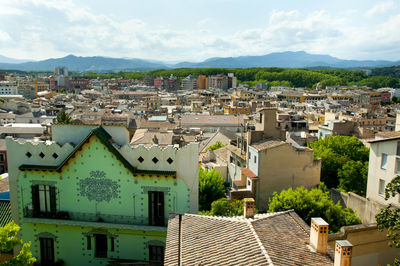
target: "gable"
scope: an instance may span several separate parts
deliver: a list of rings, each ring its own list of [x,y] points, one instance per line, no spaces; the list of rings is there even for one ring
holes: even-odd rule
[[[60,173],[63,171],[63,168],[68,166],[78,156],[83,156],[82,153],[85,147],[91,147],[93,142],[101,144],[101,148],[97,147],[96,146],[97,150],[107,150],[111,157],[117,159],[119,164],[120,164],[133,174],[135,175],[139,175],[143,174],[176,176],[176,172],[174,171],[143,170],[139,170],[135,167],[130,164],[120,153],[117,149],[112,142],[112,138],[101,126],[91,131],[91,132],[71,153],[61,164],[55,166],[49,165],[29,165],[25,164],[20,166],[19,169],[23,171],[27,170],[30,171],[56,171]],[[98,156],[97,152],[90,152],[89,156]],[[108,157],[108,155],[103,154],[102,156]]]

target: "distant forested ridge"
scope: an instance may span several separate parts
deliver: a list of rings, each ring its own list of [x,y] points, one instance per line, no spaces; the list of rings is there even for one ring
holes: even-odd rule
[[[141,79],[146,75],[150,75],[156,77],[173,75],[182,79],[190,74],[196,77],[200,75],[210,76],[210,75],[234,73],[239,82],[247,83],[249,85],[253,86],[257,83],[262,82],[266,82],[272,85],[280,85],[298,87],[315,88],[316,84],[321,83],[322,87],[340,85],[349,86],[354,85],[370,87],[374,89],[384,87],[400,88],[400,79],[395,77],[378,75],[368,76],[361,70],[329,69],[316,70],[298,69],[291,69],[283,68],[270,67],[266,68],[253,68],[239,69],[217,68],[195,68],[163,69],[144,72],[132,72],[102,73],[88,72],[84,75],[93,78],[101,77],[106,78],[120,78]]]
[[[396,66],[388,67],[377,68],[371,69],[371,75],[374,76],[387,76],[395,78],[400,78],[400,65]]]

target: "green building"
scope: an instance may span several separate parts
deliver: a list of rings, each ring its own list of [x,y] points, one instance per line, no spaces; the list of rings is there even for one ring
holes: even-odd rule
[[[106,265],[110,263],[161,263],[163,259],[167,228],[168,212],[198,213],[198,145],[193,143],[180,148],[172,146],[164,148],[155,145],[148,147],[141,145],[134,147],[129,145],[130,134],[126,128],[117,126],[52,125],[53,140],[45,142],[35,140],[21,143],[11,138],[6,139],[9,162],[9,177],[12,217],[21,227],[21,236],[23,240],[32,242],[31,249],[34,256],[45,266],[61,260],[66,265]]]

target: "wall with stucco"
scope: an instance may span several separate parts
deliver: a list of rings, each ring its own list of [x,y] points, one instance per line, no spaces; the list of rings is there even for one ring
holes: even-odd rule
[[[387,141],[383,141],[372,143],[370,143],[370,147],[369,166],[368,171],[367,192],[366,197],[371,200],[375,201],[382,204],[391,204],[397,207],[400,207],[400,196],[398,195],[389,199],[390,200],[385,200],[383,194],[379,194],[379,181],[380,179],[384,180],[386,185],[396,176],[400,174],[400,169],[397,169],[396,164],[396,158],[397,146],[398,140],[391,140]],[[387,160],[387,164],[386,169],[381,169],[382,155],[384,153],[388,155]]]
[[[83,255],[79,253],[82,248],[82,232],[98,228],[106,230],[107,234],[115,234],[120,241],[124,240],[119,254],[120,258],[131,258],[148,260],[148,248],[143,252],[143,247],[148,239],[165,243],[166,227],[148,226],[148,191],[164,191],[165,225],[167,221],[169,212],[198,213],[198,166],[197,162],[198,144],[194,143],[180,148],[170,146],[163,148],[156,146],[148,148],[141,146],[132,147],[128,145],[122,147],[114,146],[132,165],[140,170],[172,171],[176,173],[175,177],[168,174],[143,174],[133,173],[122,164],[94,134],[75,154],[62,169],[61,172],[42,170],[29,170],[21,171],[17,168],[23,164],[36,165],[57,166],[74,151],[74,146],[64,141],[62,146],[55,142],[29,142],[21,143],[9,137],[6,141],[9,154],[11,200],[14,220],[21,225],[21,233],[23,241],[32,241],[34,256],[40,257],[38,235],[50,233],[57,237],[56,259],[61,258],[70,265],[78,265],[77,261],[99,265],[103,264],[101,259],[94,259],[87,252]],[[62,220],[39,218],[30,218],[32,211],[32,195],[31,186],[36,184],[47,184],[56,186],[57,211],[67,212],[70,218]],[[78,126],[74,126],[71,134],[77,131],[77,139],[85,139],[84,132],[91,132],[86,129],[80,131]],[[137,157],[141,157],[145,160],[140,164]],[[155,156],[159,160],[156,164],[152,160]],[[79,254],[80,258],[72,256],[70,254]],[[60,225],[65,225],[65,231],[61,229]],[[139,257],[131,256],[141,253]],[[120,230],[127,230],[124,234]],[[26,156],[29,151],[30,157]]]
[[[352,209],[357,215],[363,223],[375,223],[376,221],[375,216],[379,213],[381,209],[385,208],[385,205],[379,203],[369,199],[360,196],[352,192],[342,192],[331,187],[330,192],[330,197],[335,203],[339,202],[342,207],[347,207]]]
[[[398,257],[398,250],[395,248],[388,247],[388,238],[386,237],[387,231],[379,232],[376,225],[376,224],[359,225],[342,227],[340,233],[334,234],[330,234],[328,238],[328,245],[334,250],[336,240],[348,240],[353,245],[351,265],[353,266],[376,265],[384,265],[393,264],[394,258]]]
[[[30,248],[33,255],[40,260],[40,248],[39,237],[49,237],[54,239],[54,243],[55,261],[60,260],[64,261],[65,265],[108,265],[109,259],[130,259],[134,258],[138,260],[148,261],[149,257],[149,253],[148,244],[155,243],[158,245],[165,246],[166,230],[149,232],[150,231],[137,230],[144,228],[130,229],[122,229],[116,228],[110,229],[90,224],[87,226],[81,226],[27,223],[20,235],[24,240],[29,239],[32,243]],[[91,243],[91,249],[87,249],[87,235],[92,236],[97,233],[106,234],[108,237],[108,258],[94,258],[95,246],[95,241],[94,237],[90,237]],[[111,241],[110,237],[114,237],[114,251],[111,251]]]
[[[259,164],[260,164],[257,196],[256,205],[261,210],[265,210],[269,199],[275,191],[279,193],[283,190],[290,188],[296,188],[302,186],[306,188],[310,188],[314,187],[320,183],[321,161],[319,160],[314,160],[314,155],[313,150],[309,149],[299,150],[293,147],[289,144],[285,143],[285,144],[259,151]]]

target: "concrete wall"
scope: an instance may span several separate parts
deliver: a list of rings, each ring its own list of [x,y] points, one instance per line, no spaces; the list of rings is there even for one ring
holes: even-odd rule
[[[336,240],[348,240],[353,245],[351,265],[353,266],[376,265],[384,265],[393,264],[394,258],[398,256],[399,250],[395,248],[390,248],[388,245],[388,238],[386,237],[387,231],[378,232],[376,224],[369,224],[367,225],[358,225],[342,227],[340,233],[334,234],[330,234],[328,237],[328,245],[334,250]]]
[[[256,203],[258,209],[265,210],[267,206],[267,202],[274,192],[280,192],[289,188],[296,188],[302,186],[306,188],[312,188],[320,183],[321,161],[319,160],[314,160],[314,155],[313,150],[309,149],[301,150],[297,150],[289,144],[285,143],[286,144],[264,150],[259,152],[259,162],[260,166],[259,175],[259,184]]]
[[[378,214],[382,208],[385,208],[385,206],[373,201],[362,197],[354,193],[350,192],[345,193],[332,188],[330,191],[331,198],[335,203],[340,202],[341,206],[351,208],[357,215],[362,221],[364,223],[376,223],[375,217],[377,213]]]

